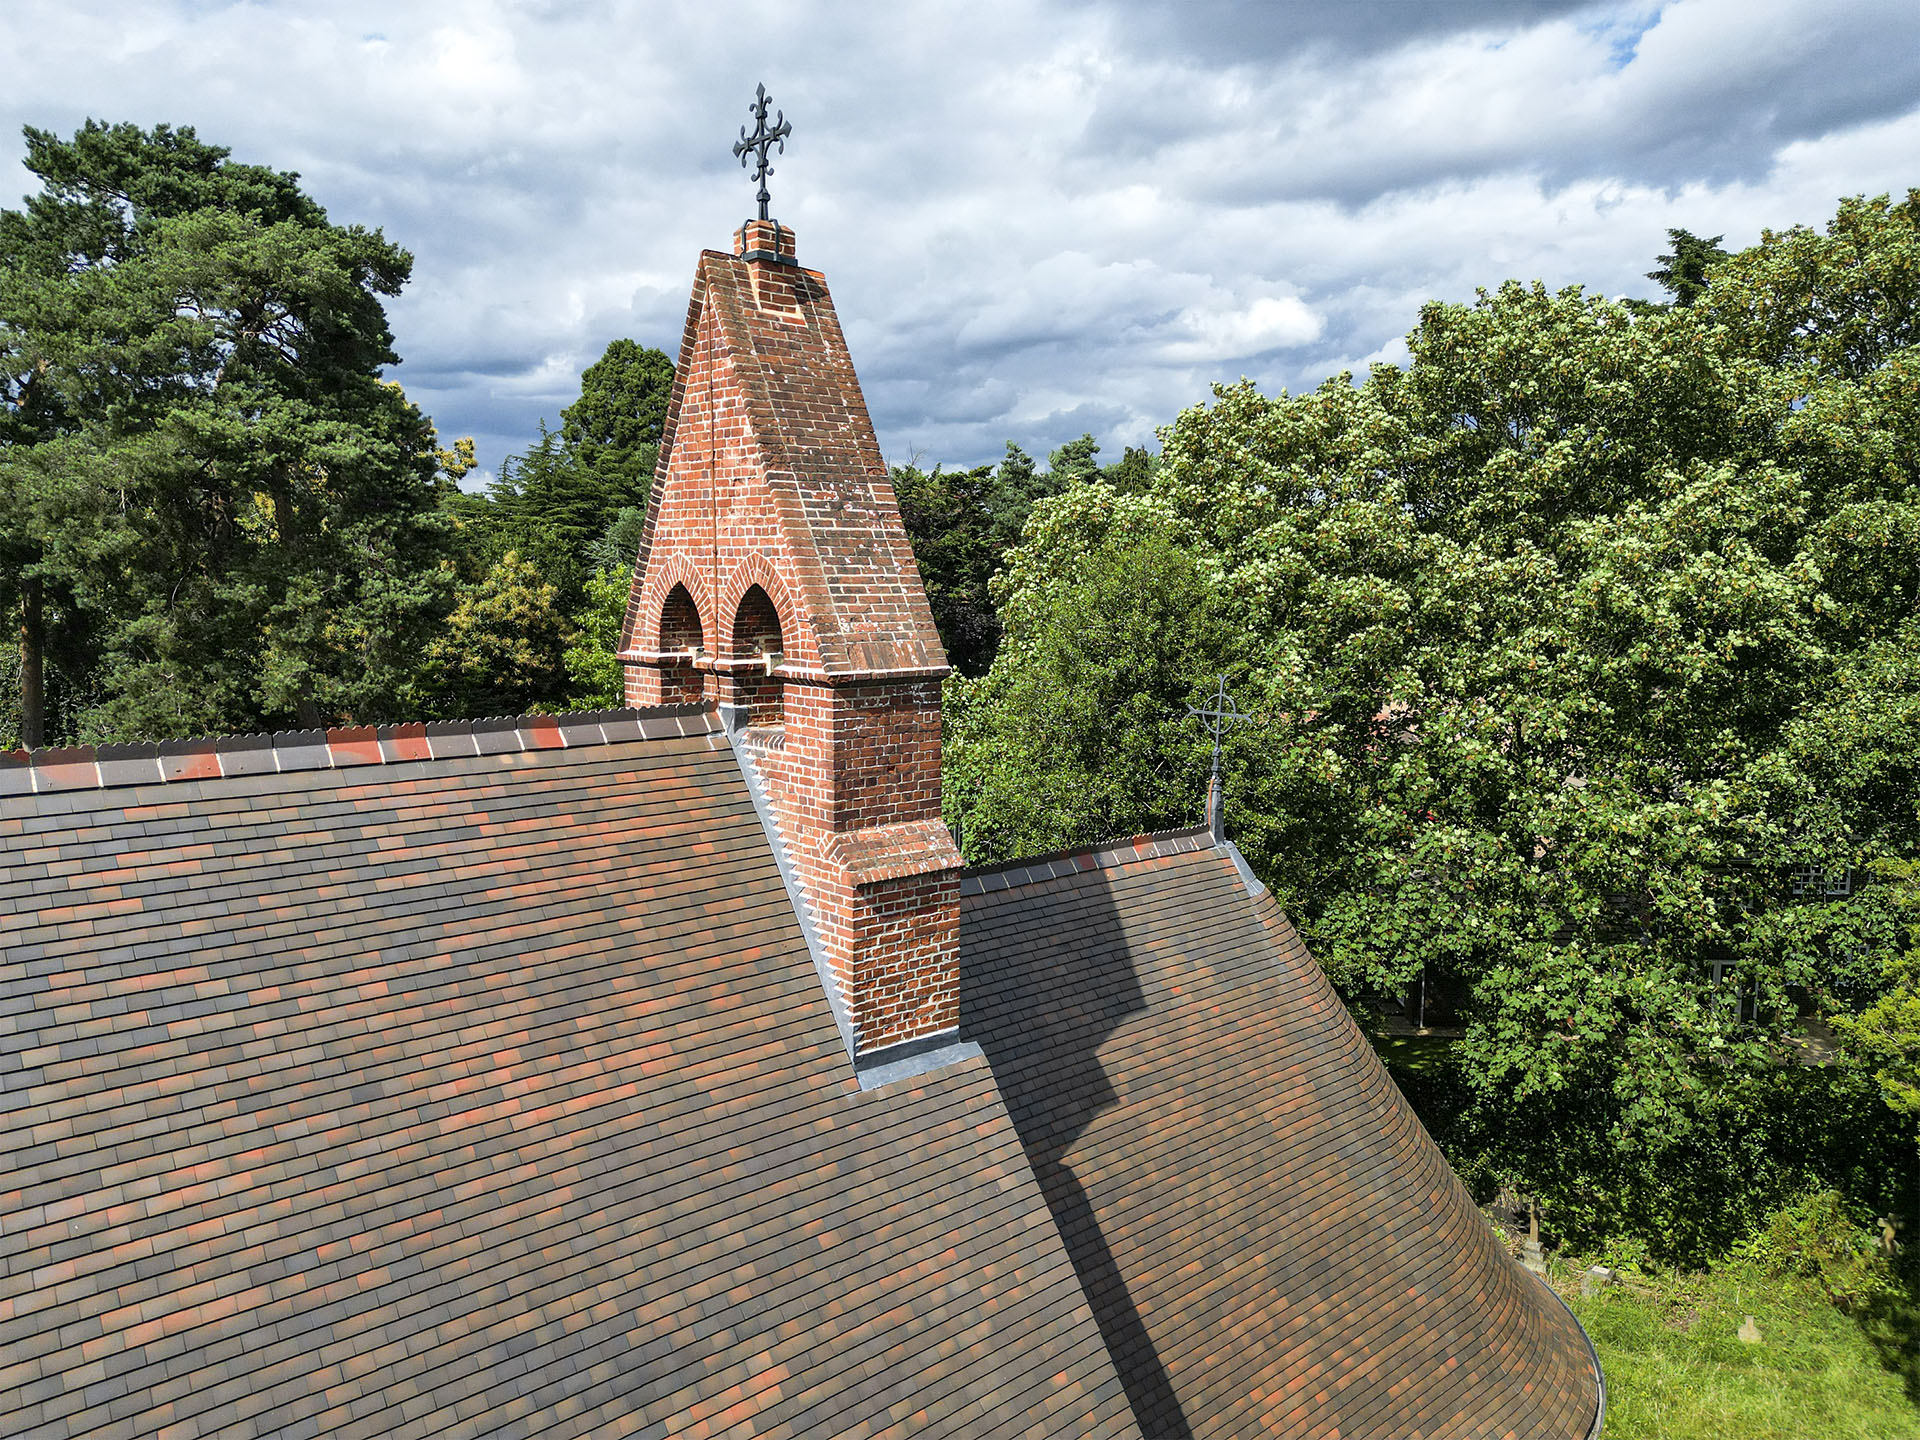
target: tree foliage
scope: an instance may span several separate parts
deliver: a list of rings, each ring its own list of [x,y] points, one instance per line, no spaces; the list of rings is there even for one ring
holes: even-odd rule
[[[1721,235],[1705,238],[1696,236],[1683,228],[1673,228],[1667,232],[1673,252],[1659,256],[1658,268],[1646,273],[1646,277],[1655,280],[1674,297],[1671,304],[1683,308],[1692,305],[1707,289],[1707,269],[1715,263],[1728,257],[1728,253],[1720,247]]]
[[[1698,1143],[1744,1085],[1770,1095],[1802,1007],[1844,1009],[1870,993],[1897,927],[1884,886],[1840,897],[1826,880],[1920,848],[1920,727],[1912,723],[1920,659],[1919,191],[1903,200],[1848,200],[1823,232],[1794,228],[1717,263],[1690,305],[1649,313],[1570,290],[1508,284],[1468,305],[1428,305],[1408,342],[1412,363],[1270,399],[1243,382],[1177,419],[1145,484],[1090,481],[1040,503],[996,591],[1007,635],[985,680],[955,687],[949,803],[975,861],[1199,819],[1206,752],[1184,710],[1224,671],[1259,719],[1230,738],[1229,816],[1241,843],[1349,994],[1395,993],[1423,974],[1451,979],[1467,1002],[1461,1058],[1471,1092],[1508,1118],[1584,1111],[1595,1132],[1646,1155]],[[1121,771],[1096,783],[1083,756],[1099,751]],[[1085,706],[1057,698],[1070,682],[1101,698]]]
[[[601,359],[583,371],[580,398],[562,411],[562,440],[569,454],[589,473],[599,477],[608,493],[628,498],[623,503],[644,508],[670,403],[674,371],[671,359],[660,349],[642,347],[629,338],[611,341]]]
[[[611,567],[599,570],[587,583],[585,605],[576,617],[574,641],[566,650],[562,659],[572,686],[566,705],[571,709],[596,710],[618,708],[624,704],[624,668],[618,659],[619,639],[630,590],[631,573],[624,567]]]
[[[575,631],[558,604],[556,591],[534,568],[511,550],[490,566],[478,582],[463,586],[445,625],[427,649],[425,687],[435,698],[438,711],[455,716],[514,715],[553,708],[566,683],[563,657]]]
[[[1911,1122],[1920,1122],[1920,864],[1913,861],[1886,861],[1882,867],[1885,880],[1893,887],[1892,903],[1904,927],[1905,946],[1891,946],[1883,961],[1884,989],[1861,1013],[1839,1017],[1839,1027],[1855,1049],[1871,1065],[1885,1103]]]
[[[457,507],[471,549],[493,561],[511,549],[555,586],[562,607],[572,610],[583,602],[587,582],[597,568],[594,547],[605,540],[624,512],[644,514],[672,383],[672,364],[663,353],[623,339],[612,342],[600,360],[583,372],[581,396],[562,410],[562,428],[555,432],[542,423],[539,439],[520,455],[504,457],[485,496],[464,496]]]
[[[448,501],[458,529],[460,604],[476,623],[530,621],[539,609],[485,603],[499,572],[519,575],[523,584],[547,587],[547,605],[565,624],[540,623],[521,633],[489,635],[487,645],[514,651],[535,647],[516,661],[518,680],[492,697],[497,704],[516,694],[523,709],[558,709],[574,703],[599,708],[620,704],[620,667],[615,655],[626,586],[637,552],[673,380],[673,366],[663,352],[620,338],[583,374],[580,397],[563,409],[560,431],[541,425],[539,438],[523,453],[505,457],[485,494],[459,494]],[[440,713],[469,714],[479,692],[443,666],[422,703]]]
[[[424,643],[446,610],[441,455],[430,424],[380,372],[396,361],[382,303],[407,281],[412,259],[376,231],[333,224],[290,174],[236,162],[186,129],[88,123],[69,141],[29,127],[27,166],[42,182],[23,210],[0,212],[0,602],[19,621],[22,735],[123,738],[402,712]]]
[[[1018,444],[1010,442],[1000,464],[950,471],[939,465],[927,472],[914,463],[892,467],[892,483],[933,614],[951,663],[964,675],[979,675],[990,665],[1000,641],[1001,626],[988,586],[1019,539],[1027,519],[1037,502],[1104,475],[1123,487],[1143,481],[1152,466],[1146,451],[1128,448],[1121,462],[1103,472],[1094,459],[1100,448],[1090,433],[1053,451],[1043,472]]]

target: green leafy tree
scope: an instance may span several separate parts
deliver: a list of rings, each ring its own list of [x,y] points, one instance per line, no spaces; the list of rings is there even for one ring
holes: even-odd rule
[[[645,511],[628,507],[617,514],[604,535],[589,548],[589,559],[595,570],[586,585],[582,605],[573,618],[574,638],[563,659],[573,686],[567,703],[578,709],[615,709],[625,704],[625,671],[617,655],[638,547],[644,531]]]
[[[485,496],[462,496],[449,501],[470,549],[469,569],[486,567],[511,550],[555,586],[562,608],[574,612],[584,603],[591,577],[608,562],[602,549],[623,515],[643,517],[672,386],[672,364],[662,352],[619,339],[583,374],[581,396],[562,411],[562,429],[553,432],[542,422],[539,439],[521,454],[504,458]],[[637,521],[628,521],[620,539],[633,545],[619,563],[631,566],[638,541]]]
[[[1886,1105],[1920,1128],[1920,863],[1889,861],[1882,865],[1883,876],[1892,888],[1893,906],[1904,925],[1904,948],[1892,948],[1883,963],[1885,990],[1859,1014],[1839,1017],[1839,1031],[1872,1067]]]
[[[1140,487],[1152,473],[1152,459],[1145,450],[1129,448],[1120,463],[1103,472],[1094,459],[1100,448],[1090,434],[1051,452],[1048,469],[1042,472],[1018,445],[1010,442],[1000,465],[953,471],[937,465],[930,472],[915,464],[893,467],[892,482],[934,617],[951,662],[963,675],[978,676],[989,666],[1000,642],[1001,627],[988,586],[1020,539],[1023,528],[1038,501],[1103,477],[1126,491]]]
[[[996,556],[1004,556],[1018,543],[1026,520],[1035,503],[1061,489],[1047,472],[1040,471],[1032,458],[1016,443],[1009,441],[1003,458],[996,468],[985,499],[989,525],[988,537],[991,550]]]
[[[618,659],[619,639],[630,589],[631,573],[622,567],[599,570],[587,583],[584,608],[574,617],[574,638],[564,654],[563,663],[573,686],[568,698],[569,708],[594,710],[618,708],[624,704],[624,667]]]
[[[1707,290],[1707,269],[1729,256],[1719,243],[1724,237],[1719,235],[1703,239],[1682,228],[1672,228],[1667,233],[1673,251],[1660,256],[1657,268],[1645,274],[1657,282],[1674,297],[1671,304],[1682,308],[1690,306]]]
[[[574,630],[559,606],[557,592],[532,566],[510,550],[475,583],[463,586],[446,623],[427,649],[424,691],[430,711],[450,717],[511,715],[553,708],[566,687],[566,655]]]
[[[1821,230],[1798,225],[1782,232],[1764,231],[1760,243],[1716,267],[1713,286],[1698,303],[1705,320],[1729,326],[1732,347],[1752,359],[1813,383],[1803,393],[1806,404],[1849,406],[1858,398],[1891,425],[1882,438],[1839,415],[1845,434],[1864,445],[1860,456],[1826,455],[1828,465],[1863,459],[1871,467],[1889,458],[1887,444],[1912,441],[1914,408],[1895,404],[1913,383],[1913,351],[1920,333],[1920,190],[1910,190],[1903,199],[1852,197],[1842,201],[1834,218]],[[1859,389],[1818,390],[1818,381],[1858,381]]]
[[[946,782],[950,817],[958,823],[968,859],[977,863],[1052,850],[1134,831],[1195,823],[1199,817],[1191,782],[1194,764],[1208,751],[1185,707],[1210,692],[1217,673],[1227,665],[1231,632],[1220,614],[1214,575],[1183,541],[1182,527],[1157,506],[1087,483],[1039,509],[1027,544],[1014,552],[1010,570],[994,581],[1006,627],[999,658],[983,678],[950,680],[944,709],[949,755]]]
[[[987,587],[1001,557],[993,544],[995,487],[993,466],[951,471],[937,465],[930,471],[909,465],[893,467],[891,476],[894,492],[939,633],[951,664],[964,674],[979,674],[991,660],[1001,629]]]
[[[69,141],[29,127],[27,166],[43,183],[21,211],[0,212],[0,556],[0,604],[18,618],[21,734],[33,742],[55,734],[116,738],[397,713],[446,603],[440,453],[430,424],[380,372],[395,361],[382,303],[407,281],[412,259],[376,231],[332,224],[291,174],[238,163],[188,130],[88,123]]]
[[[669,407],[674,373],[672,360],[662,351],[624,338],[612,341],[601,358],[583,372],[580,398],[562,411],[562,440],[567,450],[587,472],[599,478],[609,494],[619,497],[619,504],[644,508]]]
[[[1609,1173],[1641,1196],[1686,1154],[1767,1134],[1802,1006],[1842,1011],[1871,994],[1893,929],[1885,886],[1842,897],[1807,882],[1920,850],[1920,727],[1909,722],[1920,639],[1920,445],[1911,322],[1920,279],[1916,199],[1846,202],[1825,233],[1791,230],[1719,263],[1694,304],[1649,315],[1580,293],[1509,284],[1469,305],[1429,305],[1408,341],[1413,363],[1270,399],[1243,382],[1177,419],[1143,481],[1090,480],[1038,505],[997,591],[1008,637],[985,680],[959,688],[948,797],[972,858],[997,857],[1198,816],[1206,753],[1181,720],[1185,700],[1217,665],[1259,720],[1229,738],[1229,819],[1239,839],[1349,995],[1399,993],[1424,974],[1461,990],[1467,1030],[1457,1052],[1469,1099],[1513,1133],[1579,1135],[1622,1160]],[[1117,580],[1105,527],[1120,523],[1189,567],[1179,583],[1168,559],[1148,571],[1224,641],[1163,616],[1128,642],[1186,657],[1161,682],[1101,687],[1113,630],[1077,598],[1093,586],[1121,614],[1149,605]],[[1574,1192],[1606,1166],[1496,1146],[1528,1181],[1603,1225],[1606,1206]],[[1812,1148],[1771,1171],[1776,1206],[1810,1178]],[[1083,754],[1109,754],[1130,780],[1098,788]],[[1084,708],[1047,701],[1066,675],[1102,699]]]
[[[625,507],[617,512],[601,537],[588,547],[587,558],[594,573],[613,571],[624,579],[630,578],[637,562],[639,546],[644,533],[647,512],[637,507]]]

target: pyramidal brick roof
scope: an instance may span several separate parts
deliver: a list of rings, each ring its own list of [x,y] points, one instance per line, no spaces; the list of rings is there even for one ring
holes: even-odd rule
[[[787,674],[803,674],[815,664],[827,676],[946,672],[948,666],[824,276],[795,264],[753,260],[708,250],[698,262],[655,479],[655,496],[641,544],[626,644],[638,644],[652,618],[640,595],[659,524],[701,531],[675,507],[735,506],[744,474],[770,494],[766,512],[779,533],[757,544],[776,557],[807,637],[788,636]],[[737,597],[728,592],[727,578],[738,560],[723,535],[701,607],[710,626],[724,626]],[[709,471],[715,452],[724,456],[719,473]],[[739,474],[726,471],[729,455]]]

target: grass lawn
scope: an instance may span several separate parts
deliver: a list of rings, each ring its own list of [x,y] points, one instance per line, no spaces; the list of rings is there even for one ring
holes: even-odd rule
[[[1449,1037],[1415,1034],[1376,1034],[1369,1037],[1374,1048],[1393,1072],[1426,1075],[1439,1073],[1448,1065],[1453,1039]]]
[[[1735,1265],[1708,1275],[1629,1276],[1591,1299],[1578,1298],[1577,1267],[1556,1265],[1555,1279],[1597,1346],[1609,1384],[1605,1440],[1916,1440],[1920,1435],[1920,1411],[1895,1365],[1911,1374],[1915,1332],[1911,1307],[1866,1324],[1836,1310],[1811,1282],[1771,1279]],[[1748,1314],[1759,1328],[1761,1344],[1744,1344],[1736,1334]]]

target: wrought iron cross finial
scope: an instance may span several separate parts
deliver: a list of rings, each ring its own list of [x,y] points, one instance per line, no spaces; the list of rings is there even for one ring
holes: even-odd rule
[[[760,220],[767,221],[770,196],[765,180],[774,171],[768,161],[769,148],[777,145],[780,153],[784,154],[784,143],[792,128],[784,119],[784,111],[776,112],[774,125],[769,129],[767,117],[771,102],[763,83],[757,86],[757,99],[748,106],[756,121],[755,133],[749,137],[745,126],[741,127],[740,140],[731,148],[744,168],[750,153],[756,157],[752,178],[760,187],[757,196]]]
[[[1224,838],[1220,769],[1223,733],[1229,724],[1250,721],[1255,717],[1238,710],[1226,686],[1226,678],[1224,674],[1218,677],[1216,694],[1211,699],[1211,708],[1188,706],[1188,717],[1205,719],[1213,741],[1212,767],[1209,785],[1207,811],[1208,827],[1217,840]]]
[[[1216,695],[1211,697],[1212,708],[1188,707],[1188,717],[1205,719],[1209,722],[1206,728],[1212,736],[1213,744],[1212,774],[1217,778],[1220,766],[1222,737],[1225,729],[1231,723],[1251,721],[1254,717],[1238,711],[1225,683],[1226,678],[1224,674],[1218,677]]]

